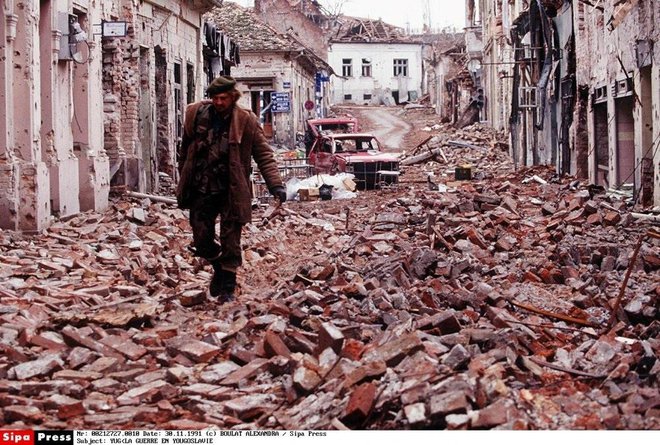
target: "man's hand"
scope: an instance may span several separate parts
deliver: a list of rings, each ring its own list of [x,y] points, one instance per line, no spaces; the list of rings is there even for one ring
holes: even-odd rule
[[[274,186],[270,191],[271,194],[282,203],[286,202],[287,198],[286,189],[284,186]]]

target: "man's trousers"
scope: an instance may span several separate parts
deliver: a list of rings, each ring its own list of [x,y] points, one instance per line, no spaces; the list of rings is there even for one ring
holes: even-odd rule
[[[189,219],[193,234],[193,241],[197,256],[207,259],[211,264],[218,265],[225,270],[233,272],[242,264],[241,235],[243,224],[233,221],[227,221],[223,218],[220,225],[220,245],[215,241],[215,230],[216,220],[226,206],[230,204],[224,194],[213,194],[211,195],[200,195],[194,198],[191,206]]]

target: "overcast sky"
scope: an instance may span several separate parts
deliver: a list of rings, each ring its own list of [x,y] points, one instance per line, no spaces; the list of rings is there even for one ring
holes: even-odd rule
[[[320,3],[331,9],[344,1],[342,11],[345,15],[376,19],[380,18],[387,22],[407,29],[420,30],[425,22],[424,18],[425,12],[425,4],[429,4],[430,16],[430,22],[433,30],[439,30],[449,27],[453,27],[461,30],[465,24],[465,0],[460,0],[325,0],[320,0]],[[254,0],[232,0],[243,6],[250,6],[254,5]]]

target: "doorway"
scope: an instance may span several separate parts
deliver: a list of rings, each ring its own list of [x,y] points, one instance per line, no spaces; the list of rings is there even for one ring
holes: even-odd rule
[[[634,103],[632,95],[615,99],[616,119],[616,147],[617,177],[616,179],[617,187],[629,182],[634,184],[635,156],[634,133],[634,124],[633,107]]]
[[[140,50],[140,84],[139,115],[139,135],[141,146],[142,159],[145,171],[146,189],[152,191],[157,190],[158,184],[158,179],[155,148],[156,148],[153,124],[151,92],[150,87],[150,64],[151,66],[150,51],[148,48],[142,47]]]
[[[265,136],[269,139],[273,137],[273,118],[271,108],[271,99],[272,91],[267,91],[261,90],[259,91],[251,91],[251,109],[259,118],[263,128]]]
[[[643,206],[650,206],[654,201],[654,164],[653,160],[655,148],[653,138],[654,130],[652,109],[653,111],[652,86],[652,66],[647,66],[640,69],[641,105],[641,154],[642,158],[640,182],[640,201]]]
[[[605,102],[595,103],[593,108],[594,130],[594,148],[595,180],[595,184],[609,188],[609,155],[608,132],[607,103]]]
[[[169,161],[169,147],[171,136],[169,128],[169,109],[167,97],[167,64],[165,50],[159,46],[154,47],[155,63],[155,67],[154,74],[155,78],[156,124],[156,132],[157,170],[168,174],[173,178],[176,171]]]

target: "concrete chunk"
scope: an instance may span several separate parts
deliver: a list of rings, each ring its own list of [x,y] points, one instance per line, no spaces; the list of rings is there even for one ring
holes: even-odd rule
[[[318,353],[330,347],[337,355],[341,354],[345,338],[342,332],[335,326],[331,323],[325,322],[320,325],[318,333]]]
[[[367,418],[374,406],[376,394],[376,387],[371,383],[366,383],[359,386],[352,392],[347,405],[342,416],[342,420],[347,423],[356,423],[362,421]]]
[[[409,424],[414,425],[425,422],[426,420],[426,408],[424,403],[418,403],[410,405],[404,407],[404,412],[407,420]]]
[[[19,364],[11,369],[10,372],[13,372],[18,380],[27,380],[36,377],[46,376],[61,368],[63,364],[58,355],[49,355],[43,358]]]
[[[433,417],[442,417],[448,414],[461,413],[466,413],[469,406],[465,393],[462,391],[453,391],[447,393],[439,394],[432,396],[429,402],[429,414]]]
[[[423,349],[423,344],[416,334],[407,334],[385,344],[380,346],[373,350],[366,353],[363,358],[364,361],[384,361],[387,365],[391,367],[395,366],[407,356],[419,350]]]
[[[208,343],[190,338],[178,338],[169,341],[167,344],[167,348],[171,355],[175,355],[180,354],[198,363],[203,363],[208,362],[220,353],[221,349]]]

